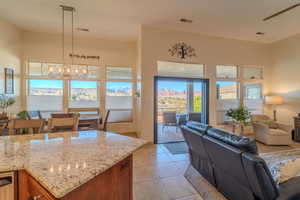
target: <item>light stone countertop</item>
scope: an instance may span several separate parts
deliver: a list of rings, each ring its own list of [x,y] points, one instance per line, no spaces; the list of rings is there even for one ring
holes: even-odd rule
[[[30,174],[56,198],[60,198],[72,191],[111,167],[131,154],[146,143],[146,141],[139,139],[129,137],[107,132],[93,131],[83,131],[81,132],[71,132],[29,135],[3,136],[0,137],[0,172],[25,169]]]

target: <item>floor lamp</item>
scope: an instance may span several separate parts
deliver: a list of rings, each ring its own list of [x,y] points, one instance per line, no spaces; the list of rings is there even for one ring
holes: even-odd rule
[[[270,105],[274,106],[273,107],[273,113],[274,121],[277,121],[277,113],[276,106],[279,105],[283,104],[283,97],[281,96],[266,96],[265,99],[265,104]]]

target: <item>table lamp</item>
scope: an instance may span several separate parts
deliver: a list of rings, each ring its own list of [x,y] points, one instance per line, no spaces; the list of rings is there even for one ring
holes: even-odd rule
[[[283,104],[283,97],[281,96],[266,96],[265,99],[265,104],[269,105],[273,105],[274,107],[273,113],[274,121],[277,121],[277,115],[276,117],[277,112],[276,109],[276,105],[280,105]]]

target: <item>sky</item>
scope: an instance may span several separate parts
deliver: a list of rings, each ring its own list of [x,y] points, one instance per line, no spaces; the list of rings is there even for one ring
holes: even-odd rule
[[[63,81],[61,80],[30,80],[30,84],[31,88],[47,88],[62,89],[63,87]],[[97,81],[71,81],[71,84],[72,88],[97,88]],[[126,88],[131,87],[132,83],[130,82],[107,82],[107,87],[111,89],[120,88]]]
[[[61,80],[30,80],[30,84],[31,88],[53,88],[62,89],[63,87],[63,81]],[[186,90],[187,86],[186,87],[187,83],[186,82],[180,81],[159,80],[158,85],[158,89],[172,89],[176,91],[182,91]],[[97,88],[97,82],[95,81],[71,81],[71,84],[72,88]],[[113,89],[120,88],[131,87],[131,82],[107,82],[107,88]],[[217,81],[217,84],[221,86],[225,86],[235,84],[235,82],[231,81]],[[201,84],[199,81],[198,83],[194,83],[196,86],[197,90],[201,90]]]

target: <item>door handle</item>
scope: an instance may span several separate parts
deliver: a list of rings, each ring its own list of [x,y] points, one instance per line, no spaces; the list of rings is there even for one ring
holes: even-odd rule
[[[12,184],[12,177],[10,176],[8,177],[1,177],[0,180],[0,187],[3,187],[7,185]]]

